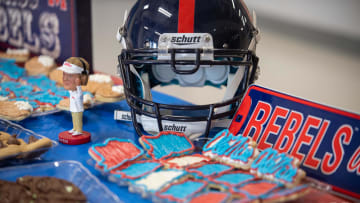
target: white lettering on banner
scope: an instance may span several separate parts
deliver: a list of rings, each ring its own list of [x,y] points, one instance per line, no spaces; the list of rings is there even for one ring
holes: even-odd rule
[[[42,13],[39,19],[40,31],[40,38],[42,46],[41,51],[42,54],[51,56],[54,58],[58,58],[60,55],[61,50],[59,36],[58,38],[59,30],[59,20],[55,13],[43,12],[45,13]]]
[[[41,13],[38,22],[40,34],[33,33],[32,27],[33,19],[33,14],[29,9],[11,8],[4,9],[6,8],[0,6],[0,42],[6,42],[15,47],[23,47],[34,53],[39,53],[50,56],[54,58],[58,58],[61,52],[61,48],[59,36],[60,29],[60,25],[58,17],[55,13],[45,12]],[[0,5],[14,6],[24,8],[37,9],[39,2],[34,0],[15,1],[14,5],[8,1],[0,0]]]
[[[23,28],[25,40],[24,41],[24,47],[30,51],[33,52],[38,53],[40,48],[40,42],[37,34],[33,33],[35,34],[32,33],[31,25],[33,17],[31,12],[28,10],[24,10],[22,14],[23,20]]]
[[[32,10],[37,9],[39,4],[39,0],[0,0],[0,5],[10,6],[15,7],[19,7],[23,9],[28,8],[30,8]]]
[[[22,22],[22,19],[20,10],[16,8],[9,8],[8,11],[9,20],[10,32],[9,44],[18,47],[22,46],[23,42],[23,36],[21,30],[20,30]]]
[[[2,7],[0,7],[0,41],[7,41],[9,34],[7,27],[7,17],[5,9]]]

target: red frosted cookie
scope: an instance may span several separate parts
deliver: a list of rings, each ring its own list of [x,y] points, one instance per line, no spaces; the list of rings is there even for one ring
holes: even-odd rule
[[[99,166],[103,167],[104,171],[108,171],[116,168],[122,165],[128,161],[135,160],[143,155],[143,150],[130,140],[126,139],[112,138],[108,138],[104,143],[94,144],[89,148],[88,152],[92,158],[96,160]]]
[[[144,135],[138,139],[140,143],[147,152],[147,155],[156,160],[161,159],[178,156],[191,153],[194,149],[194,145],[187,136],[183,133],[168,131],[161,131],[158,135],[154,136],[146,136]]]

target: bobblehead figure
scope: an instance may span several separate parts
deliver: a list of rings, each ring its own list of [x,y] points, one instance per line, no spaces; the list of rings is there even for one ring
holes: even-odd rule
[[[81,87],[82,85],[86,85],[88,80],[89,73],[90,67],[87,61],[80,57],[69,57],[63,64],[59,69],[63,71],[63,84],[65,89],[69,90],[70,96],[70,110],[73,124],[73,128],[65,133],[71,136],[69,140],[73,140],[71,137],[77,136],[81,136],[84,134],[83,129],[83,113],[84,109],[83,104],[83,93]],[[61,136],[60,141],[67,144],[71,144],[65,138]]]

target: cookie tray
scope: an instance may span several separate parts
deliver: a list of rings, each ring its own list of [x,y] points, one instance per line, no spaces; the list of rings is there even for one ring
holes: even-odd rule
[[[22,164],[27,161],[36,159],[40,159],[43,154],[47,151],[57,146],[58,142],[51,140],[52,144],[52,146],[50,147],[42,148],[34,150],[33,151],[20,153],[0,160],[0,166],[8,165],[9,164]],[[9,121],[0,118],[0,131],[6,132],[7,133],[11,135],[13,134],[17,134],[17,138],[23,139],[27,143],[30,136],[34,136],[35,138],[40,139],[45,138],[45,136],[40,135],[30,130],[26,129],[19,125]]]
[[[76,161],[66,160],[64,161],[49,162],[43,163],[26,165],[10,167],[0,168],[0,179],[10,181],[14,181],[18,178],[26,175],[35,176],[47,176],[54,177],[66,180],[71,182],[80,188],[87,198],[88,202],[92,203],[103,202],[121,202],[119,198],[102,183],[87,169],[79,162]]]

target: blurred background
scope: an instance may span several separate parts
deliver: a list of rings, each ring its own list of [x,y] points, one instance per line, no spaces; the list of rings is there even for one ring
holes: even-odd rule
[[[305,0],[273,0],[269,1],[253,0],[244,0],[250,11],[255,10],[257,15],[257,20],[261,33],[261,39],[258,45],[257,54],[260,58],[261,74],[256,84],[302,98],[345,110],[360,113],[360,0],[319,0],[315,1]],[[135,0],[92,0],[93,58],[95,70],[116,75],[117,55],[121,52],[121,47],[116,40],[116,31],[123,23],[125,10],[130,10]],[[186,91],[179,91],[177,86],[158,87],[156,90],[178,97],[196,104],[203,104],[221,101],[224,93],[224,88],[218,89],[210,87],[196,88],[186,88]]]

